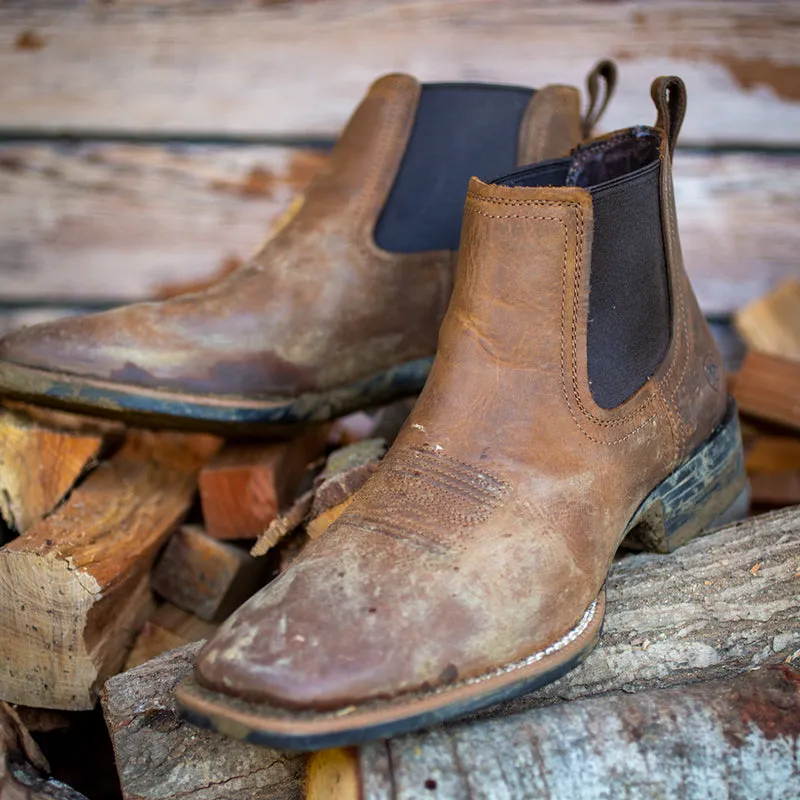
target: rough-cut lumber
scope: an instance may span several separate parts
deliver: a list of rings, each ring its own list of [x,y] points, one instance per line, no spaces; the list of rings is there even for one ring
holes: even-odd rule
[[[446,800],[473,798],[604,800],[608,798],[681,798],[688,800],[711,798],[791,798],[800,796],[800,770],[796,767],[800,732],[800,672],[786,665],[758,670],[729,679],[631,695],[619,693],[532,711],[504,719],[460,725],[364,746],[360,753],[360,770],[364,787],[363,800],[416,800],[428,796]],[[352,792],[339,800],[360,800],[359,792]],[[321,800],[329,795],[309,795],[307,800]]]
[[[113,301],[148,298],[174,289],[166,284],[205,279],[233,263],[251,257],[299,193],[304,190],[325,158],[321,153],[309,149],[272,146],[130,144],[91,142],[72,144],[0,144],[0,280],[3,301],[33,299]],[[47,309],[38,309],[26,323],[48,316]]]
[[[149,613],[152,604],[148,573],[158,549],[179,522],[191,503],[200,467],[219,446],[219,440],[212,436],[132,432],[123,448],[110,460],[100,464],[57,511],[0,550],[0,639],[3,643],[3,657],[0,661],[0,698],[13,702],[49,708],[86,709],[93,706],[99,684],[120,667],[135,634]]]
[[[386,450],[386,442],[382,439],[364,439],[336,450],[328,456],[324,468],[315,478],[312,489],[299,496],[289,509],[270,523],[251,550],[253,556],[262,556],[290,533],[305,523],[308,536],[312,539],[318,538],[338,517],[350,503],[354,494],[363,486],[376,469]]]
[[[369,800],[362,795],[359,768],[358,751],[353,748],[338,748],[313,753],[309,759],[306,783],[306,800]]]
[[[777,507],[800,504],[800,469],[781,472],[751,475],[749,479],[750,483],[751,503],[755,505]]]
[[[237,539],[256,538],[278,515],[279,511],[292,503],[306,474],[306,468],[324,452],[329,426],[321,425],[313,427],[294,440],[264,444],[233,444],[226,447],[204,467],[199,476],[199,488],[206,533],[216,539]]]
[[[135,641],[126,660],[124,670],[130,670],[164,653],[211,637],[217,629],[218,625],[201,619],[169,603],[163,603],[144,624]]]
[[[0,515],[13,530],[22,534],[55,508],[86,470],[93,466],[103,444],[103,435],[97,430],[71,431],[38,423],[28,415],[0,407]]]
[[[177,797],[194,800],[298,800],[302,795],[302,779],[305,757],[298,754],[287,754],[256,747],[192,727],[178,717],[173,700],[173,689],[190,671],[200,643],[167,653],[132,670],[111,678],[105,685],[101,697],[104,715],[111,734],[124,800],[165,800]]]
[[[741,411],[759,418],[800,430],[800,361],[791,360],[753,350],[748,352],[737,377],[734,394]]]
[[[188,145],[91,143],[70,145],[0,143],[0,280],[4,300],[47,299],[80,305],[80,301],[133,300],[161,294],[165,283],[199,281],[252,254],[290,203],[301,192],[324,161],[324,154],[306,149],[256,145]],[[708,312],[727,313],[764,294],[781,279],[798,274],[796,255],[800,248],[800,156],[794,154],[679,151],[675,159],[676,194],[684,258],[702,307]],[[50,318],[64,312],[56,307],[6,311],[0,318],[0,331]],[[651,122],[653,112],[648,109],[644,117],[625,120]]]
[[[684,127],[686,141],[796,143],[800,129],[800,54],[795,42],[800,10],[789,0],[699,1],[625,0],[613,3],[513,0],[491,4],[478,0],[342,0],[336,3],[259,3],[243,0],[211,5],[201,0],[165,4],[159,1],[87,4],[73,0],[59,3],[3,4],[0,15],[0,74],[15,76],[0,86],[0,129],[79,133],[86,132],[233,135],[252,137],[332,134],[338,131],[368,83],[382,72],[406,69],[428,80],[484,80],[524,84],[567,83],[582,85],[593,61],[609,55],[620,59],[621,85],[604,123],[613,128],[651,119],[653,112],[647,91],[653,76],[667,72],[682,75],[690,88],[690,112]]]
[[[5,703],[0,702],[0,800],[87,800],[84,796],[62,783],[48,776],[50,768],[46,759],[14,709]]]
[[[167,601],[205,620],[222,620],[263,585],[269,573],[270,566],[264,559],[256,559],[244,549],[209,537],[198,525],[183,525],[172,535],[152,574],[152,588]]]
[[[749,347],[772,355],[800,361],[800,280],[791,280],[783,283],[776,289],[764,297],[749,304],[735,314],[735,324],[742,337]]]

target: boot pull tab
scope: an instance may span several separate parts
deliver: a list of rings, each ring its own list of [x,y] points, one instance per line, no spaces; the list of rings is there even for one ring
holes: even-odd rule
[[[615,90],[618,76],[617,65],[611,60],[605,59],[598,62],[587,76],[586,83],[589,106],[583,119],[583,139],[590,138],[593,129],[604,113]]]
[[[667,138],[670,156],[673,155],[686,110],[687,98],[686,88],[682,79],[676,76],[662,76],[654,80],[651,87],[651,95],[658,113],[656,127],[664,132]]]

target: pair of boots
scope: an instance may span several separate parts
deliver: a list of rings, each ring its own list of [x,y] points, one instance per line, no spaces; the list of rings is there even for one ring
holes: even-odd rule
[[[675,218],[670,162],[685,109],[685,89],[679,78],[658,78],[651,89],[658,115],[655,127],[635,127],[581,143],[597,113],[582,121],[578,91],[564,86],[533,90],[473,85],[420,85],[409,76],[393,75],[378,80],[358,109],[298,213],[247,266],[206,292],[23,330],[0,343],[0,391],[67,407],[231,431],[322,419],[424,389],[408,421],[378,470],[339,519],[288,570],[239,609],[200,653],[194,678],[178,688],[177,700],[192,721],[256,743],[303,749],[349,744],[423,727],[535,689],[578,665],[598,639],[603,618],[605,576],[621,542],[665,553],[737,510],[746,491],[736,410],[727,396],[721,359],[684,273]],[[614,73],[605,63],[589,76],[593,105],[605,106]],[[607,84],[604,100],[596,90],[601,77]]]

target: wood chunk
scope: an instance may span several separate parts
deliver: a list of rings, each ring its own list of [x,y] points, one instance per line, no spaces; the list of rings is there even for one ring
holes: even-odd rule
[[[778,507],[800,504],[800,469],[781,472],[751,475],[749,479],[750,483],[751,503],[755,505]]]
[[[800,431],[800,362],[786,359],[755,350],[748,352],[738,376],[734,395],[742,412],[796,429]]]
[[[127,649],[152,606],[148,574],[158,549],[183,516],[192,501],[199,469],[219,447],[220,439],[210,436],[142,432],[132,433],[123,448],[110,460],[99,465],[57,511],[0,550],[0,639],[4,647],[0,667],[0,697],[11,702],[48,708],[87,709],[93,707],[99,685],[122,665]]]
[[[749,474],[760,473],[772,474],[800,468],[800,438],[791,436],[784,436],[757,434],[755,440],[746,450],[745,464]]]
[[[444,800],[459,800],[464,797],[567,798],[578,800],[618,797],[655,798],[725,797],[750,798],[800,797],[800,772],[794,767],[800,735],[800,671],[787,666],[760,669],[733,678],[635,694],[613,694],[531,711],[507,718],[460,724],[364,746],[359,753],[364,797],[415,800],[428,796]],[[349,792],[335,795],[340,800],[359,800],[358,783]],[[331,795],[309,795],[309,800],[320,800]]]
[[[113,743],[124,800],[160,800],[177,797],[189,800],[301,800],[305,759],[303,754],[284,753],[257,747],[191,726],[178,716],[173,699],[175,685],[190,673],[200,643],[167,653],[134,669],[111,678],[105,685],[101,697],[102,707]]]
[[[794,280],[785,282],[768,295],[753,302],[736,313],[735,318],[736,326],[742,337],[750,348],[772,355],[800,361],[800,281]]]
[[[14,709],[0,700],[0,799],[5,800],[87,800],[84,796],[62,783],[48,776],[49,770],[48,762]]]
[[[53,510],[85,472],[92,467],[103,445],[103,436],[96,431],[78,432],[44,426],[21,412],[0,408],[0,514],[12,530],[22,534]]]
[[[354,748],[337,748],[313,753],[309,759],[305,800],[361,800],[361,781],[359,773],[358,751]]]
[[[163,603],[144,624],[126,660],[124,670],[130,670],[168,651],[211,637],[219,626],[201,619],[169,603]]]
[[[265,584],[271,567],[265,560],[253,558],[245,549],[209,537],[200,526],[184,525],[173,534],[152,574],[152,587],[164,599],[204,620],[222,620]]]
[[[322,425],[312,428],[293,441],[247,445],[235,444],[227,446],[201,471],[199,482],[203,515],[207,535],[217,539],[255,539],[278,515],[279,511],[293,502],[309,465],[324,452],[330,426]]]

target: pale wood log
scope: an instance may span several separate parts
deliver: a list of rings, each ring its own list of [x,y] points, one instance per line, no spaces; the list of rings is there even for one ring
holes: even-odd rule
[[[365,791],[340,795],[340,800],[413,800],[428,796],[446,800],[503,798],[513,800],[537,798],[569,798],[573,800],[604,800],[608,798],[680,798],[690,800],[713,798],[788,798],[800,796],[800,772],[797,768],[797,749],[800,736],[800,671],[785,666],[764,668],[730,679],[635,694],[613,694],[528,712],[503,719],[460,725],[364,746],[360,753],[360,771]],[[322,800],[326,794],[309,795],[309,800]]]
[[[3,657],[0,661],[0,697],[12,702],[49,708],[84,709],[93,707],[99,684],[120,667],[133,638],[152,607],[148,573],[159,547],[181,519],[192,501],[199,469],[221,444],[215,436],[139,433],[131,433],[124,447],[109,461],[101,463],[57,511],[0,550],[0,639],[3,643]]]
[[[322,153],[281,147],[216,145],[181,146],[92,143],[72,146],[0,144],[0,279],[4,299],[49,298],[78,304],[87,300],[136,300],[160,294],[164,283],[199,281],[252,254],[324,161]],[[798,274],[796,255],[800,248],[800,155],[731,153],[708,154],[679,151],[675,161],[676,193],[684,257],[702,307],[708,312],[727,313],[764,294],[781,279]],[[56,307],[4,312],[0,319],[0,330],[45,320],[64,312]]]
[[[124,800],[159,800],[178,797],[194,800],[296,800],[301,798],[305,756],[278,752],[253,746],[193,727],[178,717],[172,694],[177,683],[190,673],[200,643],[167,653],[132,670],[111,678],[104,687],[101,699],[104,714],[112,739]]]
[[[198,525],[183,525],[173,534],[152,573],[152,588],[164,599],[204,620],[222,620],[265,584],[271,567],[266,560],[253,558],[246,549],[210,538]]]
[[[482,80],[541,85],[548,83],[583,84],[588,69],[599,57],[614,56],[621,62],[621,86],[605,122],[610,128],[650,121],[653,115],[648,89],[653,76],[666,73],[682,74],[690,88],[690,113],[684,126],[685,142],[729,142],[796,143],[800,134],[800,56],[796,41],[800,10],[791,0],[751,0],[732,3],[721,0],[647,0],[598,3],[587,0],[487,3],[482,0],[342,0],[336,3],[260,3],[244,0],[209,5],[201,0],[166,4],[157,1],[90,4],[72,2],[4,5],[0,11],[0,74],[14,77],[0,85],[0,129],[80,133],[87,131],[124,133],[256,136],[336,134],[369,83],[380,73],[399,70],[415,72],[424,80]]]
[[[103,434],[87,424],[83,430],[71,430],[57,427],[60,416],[53,417],[54,425],[44,425],[25,413],[0,407],[0,515],[13,530],[22,534],[53,510],[85,472],[95,465],[103,444]]]
[[[0,701],[0,800],[86,800],[85,796],[49,776],[49,764],[17,713],[10,705]]]
[[[255,252],[297,196],[307,186],[325,157],[308,149],[273,146],[159,145],[90,142],[63,146],[44,144],[0,144],[0,280],[4,302],[12,298],[106,300],[144,299],[173,288],[165,284],[204,279],[234,261],[245,260]],[[39,309],[30,321],[34,322],[48,313]]]
[[[734,393],[741,412],[800,431],[800,360],[791,360],[753,350],[747,355],[738,374]]]
[[[735,324],[741,336],[749,347],[772,355],[800,361],[800,280],[791,280],[783,283],[772,292],[740,309],[735,316]]]
[[[214,623],[206,621],[169,603],[163,603],[143,625],[125,662],[124,670],[130,670],[164,653],[211,637],[219,626]]]
[[[294,500],[306,475],[307,467],[325,452],[330,425],[320,425],[312,427],[294,440],[261,444],[229,444],[202,469],[199,478],[199,489],[206,534],[217,539],[256,539],[278,515],[281,510],[290,506]]]

